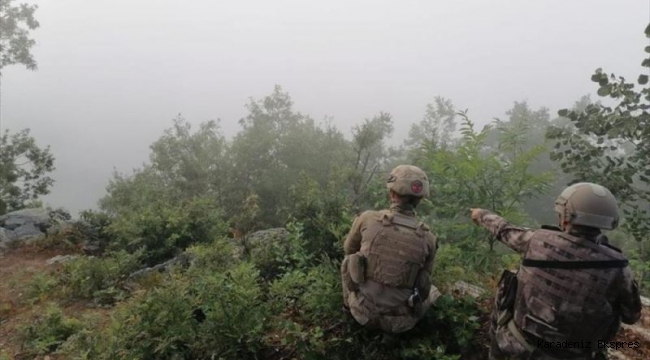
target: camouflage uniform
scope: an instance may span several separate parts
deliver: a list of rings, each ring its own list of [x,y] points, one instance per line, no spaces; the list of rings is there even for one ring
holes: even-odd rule
[[[344,303],[359,324],[372,328],[377,328],[389,333],[399,333],[412,329],[440,294],[431,284],[430,280],[437,244],[436,238],[424,224],[417,222],[413,209],[399,204],[393,204],[389,210],[375,211],[366,211],[356,218],[344,243],[345,258],[341,266]],[[416,193],[428,194],[428,180],[420,168],[401,166],[393,170],[398,178],[395,186],[389,181],[389,190],[397,189],[397,194],[410,192],[399,187],[405,184]],[[410,176],[414,174],[420,176],[421,182]],[[399,182],[405,179],[413,181],[413,185],[409,182]]]
[[[503,300],[499,293],[495,299],[491,322],[491,340],[490,359],[531,359],[550,360],[562,358],[582,359],[605,358],[604,352],[593,342],[595,334],[605,335],[598,340],[608,341],[616,334],[621,321],[627,324],[635,323],[640,318],[641,302],[636,283],[629,267],[598,269],[533,269],[543,280],[534,277],[526,266],[522,266],[517,275],[518,283],[512,320],[503,323],[499,309]],[[566,261],[570,259],[603,261],[624,259],[620,251],[607,244],[607,239],[598,231],[565,233],[556,228],[546,227],[540,230],[525,229],[513,225],[503,218],[482,209],[477,223],[486,228],[499,240],[528,259]],[[522,331],[522,323],[526,323],[527,329],[536,329],[537,324],[531,325],[533,317],[523,317],[526,312],[538,314],[544,318],[541,326],[546,328],[536,333],[543,333],[545,338],[534,336],[528,331]],[[546,342],[552,341],[556,343],[564,340],[573,341],[577,348],[570,349],[544,346]],[[582,308],[572,308],[576,299],[590,304]],[[548,340],[549,328],[554,330],[558,337]],[[522,335],[529,345],[529,351],[517,337]]]

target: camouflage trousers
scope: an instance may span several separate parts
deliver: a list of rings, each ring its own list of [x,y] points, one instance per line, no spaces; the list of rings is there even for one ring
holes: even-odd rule
[[[493,309],[491,314],[490,325],[490,343],[489,360],[559,360],[559,359],[543,352],[541,349],[530,352],[526,348],[515,336],[509,328],[507,324],[499,325],[498,321],[500,313],[499,308],[500,302],[497,296],[495,300]],[[607,360],[606,352],[597,352],[597,353],[580,357],[570,358],[572,360]],[[530,343],[534,348],[536,344]]]
[[[353,282],[348,271],[348,256],[343,261],[341,268],[343,298],[344,304],[358,323],[366,327],[371,328],[379,329],[385,332],[394,334],[404,332],[412,329],[441,294],[433,285],[426,299],[417,306],[417,310],[409,307],[407,304],[395,308],[389,309],[379,308],[359,290],[358,285]]]

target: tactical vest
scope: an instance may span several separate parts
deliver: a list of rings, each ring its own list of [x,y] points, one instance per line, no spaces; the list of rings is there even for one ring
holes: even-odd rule
[[[399,288],[413,288],[417,277],[431,251],[428,245],[426,235],[428,228],[422,223],[418,223],[415,218],[397,213],[385,213],[379,220],[370,224],[363,233],[363,239],[360,252],[365,256],[365,277],[384,285]]]
[[[587,239],[576,237],[563,232],[544,229],[534,232],[517,277],[518,285],[515,299],[514,320],[518,328],[527,333],[545,341],[590,341],[609,340],[616,332],[620,323],[619,317],[609,300],[617,295],[611,293],[618,285],[615,281],[620,281],[622,268],[627,266],[627,261],[621,252],[608,245],[601,245]]]

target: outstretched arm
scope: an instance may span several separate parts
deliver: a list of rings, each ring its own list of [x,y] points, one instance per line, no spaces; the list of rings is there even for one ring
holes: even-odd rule
[[[493,234],[498,240],[519,253],[523,254],[527,251],[529,243],[535,231],[510,224],[507,220],[487,210],[475,208],[470,210],[472,219],[476,224],[485,228]]]

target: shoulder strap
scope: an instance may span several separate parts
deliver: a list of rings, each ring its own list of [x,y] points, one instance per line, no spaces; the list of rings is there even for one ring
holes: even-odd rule
[[[628,260],[615,260],[593,261],[556,261],[542,260],[524,259],[522,262],[522,266],[542,268],[563,269],[599,269],[620,268],[628,267]]]
[[[419,225],[416,219],[412,217],[410,217],[395,213],[390,218],[391,222],[394,224],[404,226],[415,230],[418,229]]]

